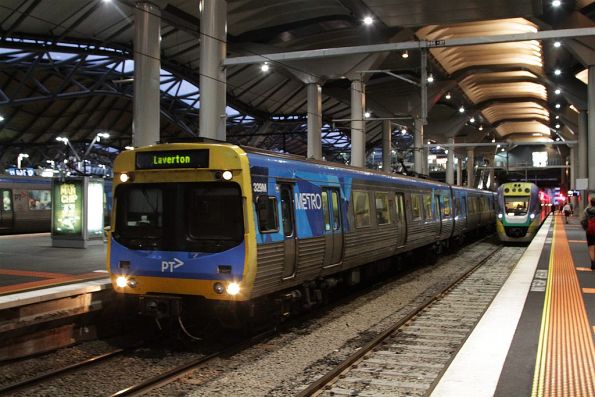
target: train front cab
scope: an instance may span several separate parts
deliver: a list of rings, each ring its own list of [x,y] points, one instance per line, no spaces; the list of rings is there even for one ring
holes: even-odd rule
[[[256,262],[256,243],[247,155],[239,148],[231,145],[205,144],[169,144],[152,146],[122,153],[114,162],[114,202],[108,244],[107,265],[115,292],[140,296],[141,311],[161,310],[170,311],[180,296],[191,296],[220,301],[243,301],[249,299],[256,268],[248,265]]]
[[[537,187],[533,183],[518,182],[504,184],[499,188],[498,201],[498,214],[496,224],[498,235],[501,241],[506,242],[530,242],[542,223],[542,210],[538,195]]]

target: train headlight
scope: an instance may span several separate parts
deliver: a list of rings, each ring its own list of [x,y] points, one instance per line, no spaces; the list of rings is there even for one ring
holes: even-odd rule
[[[116,283],[117,287],[122,288],[126,287],[128,285],[128,281],[127,277],[123,276],[118,276],[116,279]]]
[[[498,216],[499,219],[502,219],[503,218],[503,214],[501,213],[499,213]]]
[[[227,287],[227,292],[228,294],[233,296],[238,294],[240,291],[240,286],[238,283],[232,282]]]
[[[131,182],[134,180],[134,174],[132,173],[122,173],[119,175],[119,179],[122,183]]]
[[[137,281],[133,278],[132,278],[127,281],[127,285],[132,288],[135,288],[137,285]]]
[[[535,214],[530,214],[530,219],[534,219],[535,218]]]
[[[231,180],[233,176],[232,172],[228,170],[227,170],[222,173],[222,178],[227,181]]]

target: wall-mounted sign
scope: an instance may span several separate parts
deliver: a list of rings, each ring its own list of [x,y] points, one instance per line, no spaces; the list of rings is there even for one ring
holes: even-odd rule
[[[184,150],[148,152],[136,152],[136,169],[161,169],[184,168],[208,168],[209,164],[209,149],[197,149],[195,150]]]

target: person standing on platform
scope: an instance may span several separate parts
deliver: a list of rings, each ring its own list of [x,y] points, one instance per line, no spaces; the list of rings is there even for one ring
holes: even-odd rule
[[[591,270],[595,270],[595,196],[590,197],[590,205],[584,211],[583,216],[581,220],[581,225],[586,232],[586,236],[588,247],[589,254],[591,262]]]
[[[568,202],[564,205],[563,210],[563,211],[565,218],[565,223],[568,224],[568,218],[571,214],[572,213],[572,209],[569,203]]]

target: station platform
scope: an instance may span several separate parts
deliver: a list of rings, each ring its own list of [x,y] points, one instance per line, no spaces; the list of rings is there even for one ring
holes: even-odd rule
[[[95,280],[104,279],[108,277],[105,264],[106,244],[91,245],[85,249],[71,248],[53,248],[50,233],[40,233],[38,234],[8,235],[0,236],[0,296],[4,296],[58,286]]]
[[[564,216],[556,214],[547,219],[491,305],[452,362],[432,392],[432,397],[491,396],[505,397],[516,396],[567,396],[584,397],[595,396],[595,271],[591,271],[585,234],[580,225],[578,217],[570,217],[568,225],[564,221]]]

